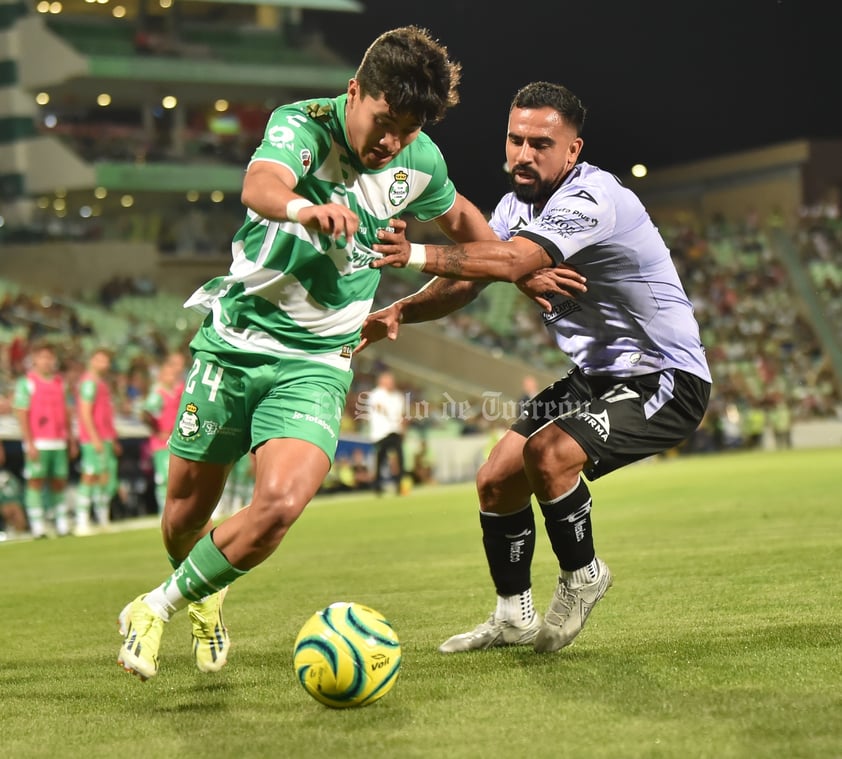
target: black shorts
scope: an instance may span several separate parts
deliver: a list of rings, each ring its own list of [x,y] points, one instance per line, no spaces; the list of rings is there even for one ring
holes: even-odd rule
[[[528,438],[551,423],[561,428],[579,443],[590,459],[584,470],[585,476],[592,480],[628,464],[669,449],[683,442],[698,426],[707,408],[711,385],[703,379],[675,368],[636,377],[588,376],[575,367],[567,376],[546,388],[525,404],[523,412],[511,426],[512,430]]]

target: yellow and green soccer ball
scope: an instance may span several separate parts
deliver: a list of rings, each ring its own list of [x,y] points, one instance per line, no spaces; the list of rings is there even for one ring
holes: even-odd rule
[[[296,675],[303,688],[316,700],[329,707],[338,708],[365,706],[383,697],[394,686],[401,664],[401,647],[396,633],[382,614],[368,607],[352,602],[336,602],[312,615],[302,627],[295,642],[293,660]]]

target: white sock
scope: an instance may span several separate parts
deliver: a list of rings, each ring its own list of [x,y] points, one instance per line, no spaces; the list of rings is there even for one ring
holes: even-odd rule
[[[562,571],[562,578],[567,580],[569,586],[576,587],[588,584],[595,582],[599,575],[599,567],[596,557],[587,565],[579,569],[572,571]]]
[[[172,614],[188,606],[190,600],[183,596],[176,582],[171,576],[157,588],[147,594],[144,598],[144,602],[159,616],[165,621],[169,621]]]
[[[90,518],[91,502],[85,498],[80,498],[75,507],[77,529],[81,531],[87,530],[90,525]]]
[[[110,499],[106,492],[100,492],[95,496],[94,505],[94,511],[97,521],[100,526],[106,526],[110,520]]]
[[[535,613],[531,588],[521,593],[510,596],[497,596],[497,607],[495,613],[497,619],[506,621],[515,626],[522,627],[528,624],[532,619]]]
[[[28,512],[28,519],[30,527],[30,531],[33,538],[38,538],[45,534],[45,523],[43,517],[43,512],[40,510],[29,509]]]
[[[55,521],[56,531],[58,535],[68,535],[70,532],[70,523],[68,518],[67,507],[63,501],[55,505]]]

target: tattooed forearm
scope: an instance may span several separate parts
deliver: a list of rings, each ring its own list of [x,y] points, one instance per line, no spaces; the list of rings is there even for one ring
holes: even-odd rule
[[[419,291],[399,301],[401,309],[401,321],[405,323],[416,323],[439,318],[461,308],[474,300],[484,287],[486,283],[442,278],[437,277],[433,279]]]
[[[436,248],[437,253],[437,257],[442,263],[448,274],[452,274],[458,277],[462,272],[467,253],[463,245],[458,244],[442,248]]]
[[[490,280],[515,281],[533,268],[537,268],[540,259],[517,255],[515,250],[510,244],[498,242],[482,242],[460,243],[447,246],[427,245],[427,261],[424,267],[425,272],[448,278],[471,280]]]

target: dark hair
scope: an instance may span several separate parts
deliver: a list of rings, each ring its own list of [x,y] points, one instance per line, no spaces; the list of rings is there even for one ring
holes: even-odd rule
[[[41,338],[32,343],[30,347],[29,352],[33,354],[43,351],[48,351],[54,354],[57,354],[57,350],[55,344],[49,340],[44,338]]]
[[[446,110],[459,102],[458,86],[461,76],[461,64],[449,60],[447,48],[432,38],[427,30],[414,26],[407,26],[387,31],[376,38],[368,48],[355,75],[362,93],[376,98],[382,94],[392,111],[397,114],[410,114],[423,124],[436,123],[445,117]]]
[[[567,123],[575,128],[577,136],[581,134],[586,116],[586,109],[579,98],[563,85],[540,81],[528,84],[521,88],[515,95],[510,108],[536,108],[549,107],[557,111]]]

